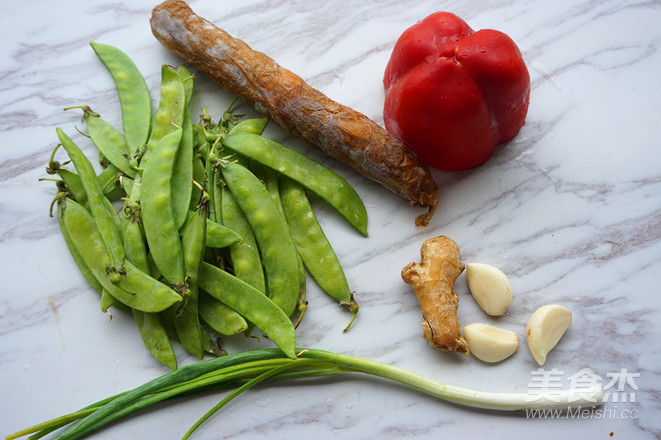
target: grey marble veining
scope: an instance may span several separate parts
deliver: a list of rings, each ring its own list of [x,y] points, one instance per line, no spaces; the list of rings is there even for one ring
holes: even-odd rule
[[[428,228],[414,227],[415,210],[402,199],[271,125],[267,135],[307,154],[342,174],[358,191],[368,208],[369,238],[360,237],[325,206],[315,205],[324,229],[338,252],[361,310],[350,332],[341,333],[349,318],[309,280],[309,310],[298,332],[298,345],[331,350],[394,364],[451,384],[489,391],[526,391],[537,367],[525,343],[525,325],[530,314],[543,303],[561,303],[573,310],[574,322],[543,368],[560,370],[566,386],[568,377],[588,367],[606,384],[623,369],[636,374],[635,402],[608,401],[601,417],[531,420],[520,414],[495,414],[455,406],[383,381],[354,375],[259,387],[243,395],[200,428],[195,439],[311,438],[381,439],[457,437],[466,438],[620,438],[653,439],[661,437],[661,362],[659,282],[661,274],[661,130],[658,123],[661,112],[661,4],[657,1],[415,1],[311,1],[253,0],[238,2],[191,0],[193,10],[279,62],[331,97],[382,123],[383,90],[381,80],[392,46],[403,30],[432,12],[446,9],[464,18],[474,28],[495,28],[508,33],[520,46],[532,77],[531,103],[526,125],[515,139],[500,147],[484,167],[460,173],[433,172],[442,194],[439,209]],[[98,298],[75,267],[48,207],[54,195],[53,184],[38,181],[57,141],[55,127],[61,126],[92,156],[95,148],[74,129],[81,126],[80,112],[61,109],[87,103],[116,127],[122,124],[112,81],[88,45],[91,40],[116,45],[128,53],[146,78],[153,98],[157,96],[161,65],[179,63],[151,34],[148,21],[154,2],[64,0],[60,2],[28,0],[3,5],[0,79],[0,272],[4,292],[0,297],[0,371],[3,375],[0,426],[3,435],[140,384],[167,371],[146,352],[130,317],[116,311],[111,320],[99,310]],[[470,297],[463,274],[457,282],[460,323],[489,322],[517,332],[521,347],[513,357],[497,365],[434,350],[422,339],[417,299],[400,277],[401,267],[417,259],[423,239],[444,233],[460,244],[463,260],[492,263],[510,276],[515,293],[511,308],[502,318],[487,318]],[[198,417],[219,400],[219,395],[206,395],[159,408],[103,430],[93,438],[179,438]],[[192,106],[220,115],[233,97],[198,75]],[[269,342],[230,338],[223,346],[229,351],[269,346]],[[175,349],[183,365],[195,362],[178,344]]]

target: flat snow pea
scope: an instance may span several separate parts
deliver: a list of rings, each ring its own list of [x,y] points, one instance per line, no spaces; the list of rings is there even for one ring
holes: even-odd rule
[[[212,172],[207,186],[210,191],[212,210],[212,220],[220,223],[221,219],[221,215],[219,207],[222,206],[222,195],[221,186],[223,185],[221,173],[218,171],[217,167],[212,167]]]
[[[192,123],[189,111],[186,107],[184,112],[184,116],[182,124],[182,133],[179,147],[176,155],[173,169],[172,182],[171,186],[173,211],[177,227],[181,228],[185,223],[191,202],[193,186],[193,165],[194,145]]]
[[[222,166],[222,175],[227,185],[252,228],[261,254],[266,276],[267,294],[288,316],[292,314],[297,304],[299,293],[299,270],[297,252],[285,220],[267,190],[258,178],[249,170],[243,166],[236,163],[229,162]]]
[[[289,179],[282,177],[279,181],[280,192],[283,209],[293,238],[305,266],[312,277],[322,290],[338,301],[340,305],[348,307],[355,316],[358,311],[358,306],[354,299],[349,287],[345,274],[337,256],[321,227],[307,197],[305,189],[297,183]]]
[[[215,182],[217,178],[217,173],[214,169],[214,164],[209,160],[207,160],[204,166],[205,170],[206,182],[206,191],[209,197],[210,201],[210,219],[218,222],[218,215],[216,203],[216,197],[215,193],[219,188]]]
[[[177,370],[177,362],[175,353],[170,342],[168,334],[161,321],[161,314],[157,313],[150,313],[138,311],[133,308],[133,316],[140,333],[142,339],[145,346],[156,360],[173,370]]]
[[[188,294],[182,307],[177,310],[174,319],[175,328],[180,341],[186,350],[200,359],[204,356],[202,330],[200,324],[198,312],[198,283],[200,266],[205,252],[206,234],[206,228],[208,212],[207,206],[208,200],[202,200],[197,210],[185,225],[181,240],[183,249],[185,278],[189,289]],[[205,194],[203,199],[209,196]]]
[[[149,90],[143,77],[131,59],[123,52],[115,47],[95,42],[89,43],[109,71],[116,85],[122,113],[123,131],[126,142],[131,154],[146,143],[149,135],[151,116],[151,101]]]
[[[146,273],[150,272],[148,255],[143,234],[140,225],[140,210],[139,203],[141,187],[141,177],[139,173],[132,182],[129,196],[125,202],[122,219],[126,258],[139,269]],[[159,313],[149,313],[134,309],[131,309],[135,322],[145,346],[155,359],[173,370],[177,368],[177,360],[167,332],[161,321]]]
[[[103,243],[110,256],[110,267],[117,271],[122,267],[124,260],[124,250],[122,240],[120,219],[113,206],[103,193],[101,186],[91,163],[80,149],[61,129],[57,128],[57,135],[63,147],[67,152],[78,174],[79,178],[87,196],[89,208],[95,222],[98,223]]]
[[[162,276],[169,282],[175,285],[181,286],[185,285],[183,254],[178,228],[174,217],[171,194],[172,172],[177,151],[180,143],[182,131],[178,128],[161,139],[155,147],[151,157],[143,171],[143,176],[141,194],[141,208],[142,218],[146,239],[155,263]]]
[[[122,222],[122,230],[124,238],[126,258],[139,269],[145,272],[149,273],[149,267],[145,240],[140,226],[141,216],[139,200],[140,200],[141,184],[141,178],[139,175],[133,182],[130,195],[126,199],[122,209],[123,213],[121,220]]]
[[[255,161],[251,161],[250,168],[255,174],[264,184],[267,190],[271,196],[277,208],[286,219],[285,213],[283,207],[279,185],[279,177],[277,172]],[[305,299],[306,295],[306,272],[304,264],[299,252],[297,255],[299,270],[299,298],[297,308],[299,312],[299,319],[296,326],[299,325],[307,309],[307,303]],[[289,230],[291,231],[291,224]],[[293,232],[292,239],[294,239]]]
[[[207,219],[206,238],[206,246],[213,248],[224,248],[234,244],[243,242],[242,238],[239,234],[223,225],[209,219]]]
[[[99,282],[89,268],[85,260],[81,256],[71,239],[64,221],[64,211],[67,203],[64,198],[58,198],[58,222],[64,239],[76,265],[78,266],[81,273],[95,291],[101,295],[103,290],[103,286]]]
[[[266,293],[265,279],[258,247],[255,238],[254,233],[248,221],[231,193],[227,187],[217,188],[222,193],[220,210],[221,214],[221,221],[223,225],[237,232],[242,238],[242,243],[238,243],[232,244],[229,248],[229,255],[232,265],[233,272],[238,278],[252,286],[262,293]]]
[[[113,163],[109,164],[98,174],[97,179],[102,190],[104,195],[110,200],[114,198],[118,191],[116,190],[120,189],[119,179],[122,175],[122,173]]]
[[[280,192],[277,172],[264,166],[257,161],[251,160],[248,168],[261,180],[272,198],[279,211],[284,215],[282,204],[280,198]]]
[[[229,130],[228,135],[235,134],[246,133],[250,133],[258,135],[262,134],[268,122],[268,118],[251,118],[242,121],[238,123]]]
[[[130,307],[147,312],[159,312],[182,300],[181,296],[171,289],[137,268],[126,260],[120,278],[116,285],[112,283],[107,269],[110,265],[110,257],[105,247],[98,227],[90,213],[78,203],[72,200],[67,200],[62,214],[64,227],[78,253],[104,289],[108,291],[116,299]]]
[[[226,136],[222,140],[223,145],[229,149],[252,159],[296,181],[328,203],[344,218],[362,234],[367,235],[367,214],[364,204],[354,189],[341,177],[336,173],[315,161],[294,150],[265,137],[249,133],[240,133]]]
[[[248,329],[248,324],[242,316],[227,306],[205,292],[202,289],[199,293],[198,302],[200,317],[214,330],[220,334],[228,336],[243,332]]]
[[[173,172],[172,184],[172,195],[175,219],[179,228],[181,228],[186,220],[193,191],[194,143],[193,122],[188,107],[192,96],[194,83],[192,74],[181,64],[177,69],[177,71],[182,80],[184,91],[185,103],[183,111],[181,144],[178,151]]]
[[[177,72],[180,76],[182,80],[184,86],[185,98],[185,104],[189,105],[191,100],[194,87],[194,78],[191,72],[182,64],[177,67]]]
[[[161,79],[160,98],[159,105],[152,119],[152,126],[146,150],[141,161],[146,163],[150,153],[161,139],[168,134],[182,127],[186,102],[185,90],[182,79],[177,71],[168,66],[164,65],[161,70]]]
[[[204,165],[200,156],[196,156],[193,160],[193,180],[198,183],[206,182],[206,173]],[[195,210],[200,199],[202,191],[197,185],[193,185],[191,195],[191,199],[189,205],[189,212]]]
[[[101,310],[105,313],[107,312],[109,308],[117,303],[116,299],[105,289],[103,289],[101,293],[101,299],[100,306]]]
[[[86,206],[87,202],[87,195],[78,175],[72,171],[62,168],[58,168],[57,172],[59,176],[63,181],[68,190],[71,192],[73,199],[82,205]]]
[[[241,236],[236,232],[217,222],[207,218],[206,223],[206,247],[208,248],[219,249],[228,247],[236,243],[240,243],[243,241]],[[196,211],[188,211],[188,221],[194,215]],[[181,231],[182,235],[183,231]]]
[[[208,263],[202,262],[200,274],[200,287],[212,296],[234,310],[254,324],[270,338],[289,358],[296,358],[295,346],[296,340],[295,330],[292,323],[282,309],[260,292],[232,275]]]
[[[64,198],[58,198],[58,221],[63,237],[72,257],[79,268],[83,276],[94,290],[100,295],[101,301],[101,310],[105,313],[110,306],[115,306],[121,310],[128,311],[127,307],[120,303],[117,303],[114,297],[103,287],[79,252],[72,240],[65,224],[63,215],[66,202]]]
[[[135,177],[136,171],[130,164],[129,160],[130,154],[123,135],[109,123],[97,116],[86,114],[86,118],[87,127],[89,136],[100,152],[106,158],[124,174],[131,177]]]

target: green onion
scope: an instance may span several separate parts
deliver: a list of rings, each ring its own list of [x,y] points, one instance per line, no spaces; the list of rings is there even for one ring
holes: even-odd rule
[[[401,368],[371,360],[314,349],[300,349],[296,359],[288,358],[280,349],[263,349],[243,352],[210,359],[180,368],[131,390],[105,399],[73,413],[61,416],[7,436],[6,440],[34,434],[31,438],[38,438],[79,420],[54,438],[62,440],[77,439],[89,434],[105,425],[136,411],[168,399],[214,390],[236,389],[215,406],[193,425],[183,438],[187,439],[197,428],[225,405],[246,390],[262,382],[288,380],[300,378],[323,376],[347,372],[356,372],[381,377],[456,404],[477,408],[500,411],[522,411],[528,409],[586,407],[597,406],[603,402],[604,392],[601,383],[594,387],[556,391],[543,394],[485,392],[445,384]]]

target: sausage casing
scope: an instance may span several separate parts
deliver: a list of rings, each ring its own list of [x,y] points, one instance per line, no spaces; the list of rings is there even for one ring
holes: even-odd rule
[[[247,45],[193,12],[185,2],[168,0],[153,9],[150,22],[153,34],[166,48],[216,82],[229,92],[245,101],[285,130],[322,149],[326,154],[350,166],[363,175],[408,199],[413,206],[428,209],[416,218],[416,225],[424,226],[429,223],[439,199],[439,192],[428,168],[407,146],[365,115],[332,100],[306,83],[302,78],[279,65],[264,53],[253,50]]]

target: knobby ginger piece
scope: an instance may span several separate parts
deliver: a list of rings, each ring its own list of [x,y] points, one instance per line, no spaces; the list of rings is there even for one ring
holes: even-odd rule
[[[332,100],[290,71],[282,67],[264,53],[253,50],[245,43],[197,15],[182,1],[165,1],[153,9],[150,22],[153,34],[166,48],[213,80],[234,95],[239,97],[288,132],[321,149],[330,156],[350,166],[366,177],[378,182],[387,188],[409,200],[412,206],[426,208],[426,212],[417,217],[416,224],[422,226],[429,224],[439,199],[439,191],[428,168],[409,147],[363,114]]]
[[[419,302],[423,318],[423,335],[426,341],[436,349],[447,351],[455,351],[465,355],[469,353],[468,346],[461,333],[457,318],[458,298],[453,289],[455,281],[465,268],[461,262],[459,248],[455,242],[446,236],[440,236],[423,241],[421,248],[421,263],[411,263],[402,269],[401,275],[404,281],[411,286],[415,293]]]

